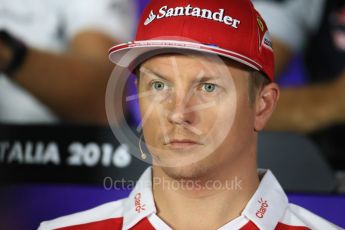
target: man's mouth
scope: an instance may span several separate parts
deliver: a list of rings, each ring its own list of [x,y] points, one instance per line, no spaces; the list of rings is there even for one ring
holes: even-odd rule
[[[198,142],[190,139],[173,139],[171,140],[165,144],[168,147],[174,149],[184,149],[193,147],[201,145],[202,144]]]

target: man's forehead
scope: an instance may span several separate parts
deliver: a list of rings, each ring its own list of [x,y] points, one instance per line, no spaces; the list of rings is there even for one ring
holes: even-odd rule
[[[232,75],[232,73],[240,74],[243,72],[248,72],[252,71],[250,68],[242,64],[226,58],[211,54],[203,53],[190,53],[186,54],[182,53],[167,53],[156,55],[151,57],[141,64],[140,69],[140,73],[147,73],[159,75],[164,74],[168,75],[185,74],[190,73],[193,75],[197,74],[199,78],[206,77],[227,77],[228,75]]]
[[[215,54],[211,53],[196,51],[190,51],[190,50],[186,52],[180,51],[174,51],[173,49],[170,51],[163,52],[157,54],[147,55],[141,63],[141,65],[145,64],[145,63],[159,60],[162,64],[166,63],[167,64],[171,64],[171,59],[174,58],[182,60],[187,62],[193,60],[203,61],[208,62],[215,64],[224,64],[229,66],[238,68],[249,71],[253,69],[241,63],[229,58]]]
[[[144,62],[143,61],[143,65],[154,62],[155,64],[170,65],[174,65],[177,60],[181,64],[195,62],[202,62],[215,64],[216,63],[221,63],[223,62],[221,58],[219,56],[211,54],[203,54],[195,52],[196,53],[165,53],[157,55],[154,56],[149,58]]]

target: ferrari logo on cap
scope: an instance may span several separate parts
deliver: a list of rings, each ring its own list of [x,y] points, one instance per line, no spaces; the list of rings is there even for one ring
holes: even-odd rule
[[[265,28],[265,27],[261,19],[258,17],[257,19],[258,25],[261,30],[261,32],[264,32]]]

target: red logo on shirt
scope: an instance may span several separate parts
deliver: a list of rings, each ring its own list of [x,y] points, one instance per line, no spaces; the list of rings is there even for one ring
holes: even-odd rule
[[[141,193],[137,193],[134,199],[135,201],[135,208],[136,212],[140,213],[140,212],[145,210],[145,204],[142,204],[141,201]]]
[[[258,201],[261,205],[260,209],[256,212],[256,216],[259,218],[263,218],[265,213],[266,213],[268,206],[269,206],[266,200],[264,202],[263,198],[262,198]]]

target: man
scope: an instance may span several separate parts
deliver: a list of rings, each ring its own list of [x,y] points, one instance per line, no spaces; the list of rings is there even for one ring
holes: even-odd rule
[[[273,53],[267,29],[263,20],[253,7],[250,1],[224,0],[205,1],[183,0],[179,1],[153,0],[145,10],[139,24],[136,41],[113,47],[110,52],[110,59],[118,64],[129,67],[137,72],[137,82],[144,137],[152,158],[153,166],[147,169],[128,198],[103,205],[94,209],[42,223],[39,229],[100,229],[104,228],[123,229],[311,229],[337,229],[337,227],[304,209],[295,205],[289,204],[286,196],[281,187],[269,170],[256,172],[256,154],[257,132],[262,130],[274,109],[279,96],[279,89],[273,81]]]
[[[104,96],[107,82],[113,67],[104,54],[112,44],[130,39],[134,23],[132,1],[122,0],[78,0],[74,1],[36,0],[30,2],[23,0],[16,1],[6,0],[0,0],[0,123],[13,123],[17,124],[38,123],[56,123],[60,121],[80,123],[106,124],[107,120],[104,105]]]

